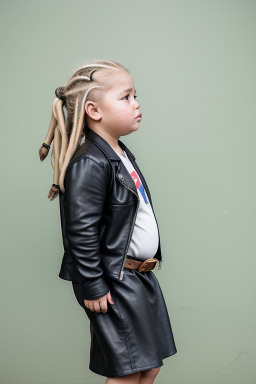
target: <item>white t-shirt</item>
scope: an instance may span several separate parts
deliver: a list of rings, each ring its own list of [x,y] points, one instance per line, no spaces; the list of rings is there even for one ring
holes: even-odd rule
[[[140,199],[140,203],[138,209],[136,219],[127,254],[136,258],[142,259],[153,258],[157,251],[159,243],[159,238],[157,225],[151,205],[145,190],[139,177],[137,173],[129,159],[125,151],[123,151],[125,156],[120,154],[115,151],[119,156],[130,174],[136,186],[138,194]]]

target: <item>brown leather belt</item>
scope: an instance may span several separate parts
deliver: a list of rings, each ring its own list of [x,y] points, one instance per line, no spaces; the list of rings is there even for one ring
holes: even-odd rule
[[[125,261],[124,268],[133,269],[137,270],[140,272],[147,272],[155,268],[156,262],[159,260],[156,258],[150,258],[143,261],[136,260],[132,259],[127,256],[126,260]]]

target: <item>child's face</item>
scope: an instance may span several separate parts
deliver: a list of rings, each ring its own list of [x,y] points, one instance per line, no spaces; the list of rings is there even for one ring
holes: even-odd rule
[[[134,97],[136,94],[131,76],[127,71],[121,69],[112,72],[109,78],[111,85],[110,89],[104,92],[103,95],[98,103],[98,111],[101,116],[100,124],[102,128],[110,132],[116,137],[129,134],[135,131],[139,128],[140,120],[136,117],[141,113],[139,110],[140,105]]]

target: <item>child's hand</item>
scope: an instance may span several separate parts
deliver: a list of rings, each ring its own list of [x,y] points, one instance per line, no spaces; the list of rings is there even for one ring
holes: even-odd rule
[[[85,306],[93,312],[96,311],[97,313],[102,312],[102,313],[106,313],[108,308],[107,305],[107,301],[113,305],[114,303],[112,299],[110,291],[106,294],[106,295],[96,299],[90,300],[86,300],[85,298],[84,302]]]

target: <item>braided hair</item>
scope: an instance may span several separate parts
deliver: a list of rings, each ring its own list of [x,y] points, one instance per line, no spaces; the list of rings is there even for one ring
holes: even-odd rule
[[[71,159],[77,148],[84,142],[85,136],[86,120],[85,103],[89,100],[95,101],[97,98],[97,88],[104,90],[107,84],[97,81],[92,78],[94,72],[100,70],[105,72],[110,70],[123,69],[127,70],[124,66],[117,62],[104,60],[96,60],[88,63],[79,68],[69,79],[66,86],[60,86],[55,91],[56,98],[54,100],[52,106],[52,111],[50,125],[47,134],[43,143],[39,150],[39,155],[41,162],[45,159],[49,152],[52,141],[53,143],[51,157],[51,163],[54,170],[53,179],[53,183],[49,192],[48,197],[51,201],[56,198],[60,190],[65,194],[64,181],[66,170]],[[64,106],[66,110],[66,118],[64,112]]]

